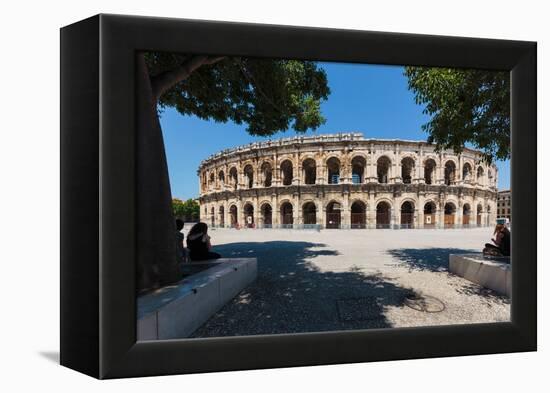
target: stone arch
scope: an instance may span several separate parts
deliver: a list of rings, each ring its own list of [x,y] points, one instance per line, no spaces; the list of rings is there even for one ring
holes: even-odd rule
[[[385,199],[382,199],[377,202],[376,207],[376,228],[390,228],[391,224],[391,215],[392,203]]]
[[[471,207],[469,203],[464,203],[462,207],[462,225],[464,226],[468,226],[470,225]]]
[[[467,182],[471,181],[472,177],[472,167],[470,163],[469,162],[465,162],[462,169],[462,179]]]
[[[444,206],[444,227],[446,228],[450,228],[455,226],[456,213],[457,209],[456,205],[454,201],[447,201]]]
[[[316,183],[316,177],[317,165],[315,159],[311,157],[306,157],[302,162],[303,180],[304,184],[311,185],[312,185]]]
[[[364,183],[365,179],[365,173],[367,166],[367,160],[364,155],[360,154],[356,154],[351,160],[352,174],[352,183],[357,184]]]
[[[404,184],[411,184],[414,173],[415,167],[415,160],[410,156],[406,156],[402,158],[401,163],[401,174],[402,180]]]
[[[251,202],[247,202],[243,205],[244,221],[244,225],[249,228],[253,228],[255,227],[254,216],[254,206]]]
[[[406,228],[413,228],[414,224],[415,206],[415,201],[411,200],[405,200],[401,202],[400,211],[400,223],[401,227]]]
[[[210,189],[214,188],[215,184],[215,174],[213,171],[209,173],[209,187]]]
[[[341,227],[342,209],[342,203],[336,200],[332,200],[327,203],[325,208],[326,220],[326,228],[337,229]]]
[[[272,165],[270,161],[267,160],[262,162],[260,169],[261,175],[261,181],[263,186],[266,187],[270,187],[272,184],[273,169]]]
[[[293,164],[291,159],[285,159],[281,162],[280,167],[281,177],[282,181],[282,185],[287,186],[292,185],[293,177]]]
[[[218,180],[221,186],[224,186],[225,184],[225,174],[223,170],[220,170],[218,173]]]
[[[245,187],[250,189],[254,187],[254,169],[252,165],[248,164],[244,166],[243,171],[244,181]]]
[[[445,162],[444,167],[444,181],[445,185],[451,185],[455,184],[456,178],[456,170],[457,166],[454,160],[450,159],[449,159]]]
[[[307,201],[302,204],[302,213],[303,221],[304,225],[313,225],[317,224],[317,208],[316,204],[312,201]]]
[[[482,225],[483,205],[480,203],[478,203],[476,209],[476,225],[478,226],[482,226]]]
[[[366,228],[366,220],[367,204],[361,200],[357,199],[351,203],[350,211],[351,219],[351,229],[362,229]]]
[[[391,160],[388,156],[384,155],[381,155],[377,160],[376,164],[377,168],[377,172],[378,182],[381,183],[388,183],[389,181],[391,164]]]
[[[272,217],[273,211],[272,207],[270,203],[266,201],[264,201],[260,206],[261,217],[261,221],[262,227],[267,228],[271,228],[272,226]]]
[[[437,166],[436,160],[434,158],[430,157],[424,161],[424,179],[425,183],[429,185],[435,183],[435,174]]]
[[[238,208],[236,204],[232,204],[229,208],[230,224],[231,227],[239,227],[238,212]]]
[[[211,227],[215,227],[215,207],[213,206],[211,206],[210,213],[210,223]]]
[[[237,168],[238,167],[234,166],[229,169],[229,182],[231,186],[234,190],[236,190],[238,186],[238,173]]]
[[[484,181],[484,174],[485,172],[483,166],[479,165],[476,172],[476,182],[481,185],[483,185]]]
[[[218,222],[219,222],[219,226],[223,228],[225,227],[225,209],[224,205],[220,205],[218,209],[218,213],[219,217]]]
[[[293,205],[290,201],[286,200],[280,204],[280,209],[281,221],[282,227],[292,227],[294,223],[294,209]]]
[[[423,211],[424,213],[424,227],[430,228],[431,227],[435,227],[437,219],[437,207],[436,203],[432,200],[429,200],[424,203]]]
[[[327,182],[329,184],[340,184],[341,168],[341,163],[340,159],[336,156],[331,156],[326,160],[327,172],[327,177],[328,175]]]

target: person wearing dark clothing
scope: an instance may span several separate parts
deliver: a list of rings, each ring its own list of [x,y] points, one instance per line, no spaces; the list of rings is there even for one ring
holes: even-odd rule
[[[184,236],[181,232],[184,226],[184,222],[180,219],[176,219],[176,243],[177,259],[178,263],[185,262],[186,258],[186,252],[184,244]]]
[[[486,243],[482,254],[488,255],[499,256],[510,256],[510,232],[507,227],[503,224],[497,224],[495,228],[494,234],[494,238],[490,240],[492,240],[494,244]]]
[[[201,222],[194,225],[191,229],[187,235],[187,247],[189,250],[189,256],[192,261],[200,261],[212,259],[217,259],[221,257],[221,255],[217,253],[210,251],[211,247],[210,238],[207,233],[208,229],[207,224]]]

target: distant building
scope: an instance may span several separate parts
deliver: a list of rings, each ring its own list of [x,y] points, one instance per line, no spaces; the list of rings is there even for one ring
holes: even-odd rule
[[[511,222],[511,190],[503,190],[498,192],[497,201],[497,218],[508,218]]]
[[[198,172],[200,179],[200,218],[211,226],[230,227],[281,228],[306,228],[313,225],[325,228],[450,228],[494,225],[496,219],[497,183],[497,167],[484,163],[480,152],[466,148],[459,157],[452,151],[435,152],[434,146],[420,141],[365,139],[361,133],[298,137],[252,144],[222,151],[201,162]]]

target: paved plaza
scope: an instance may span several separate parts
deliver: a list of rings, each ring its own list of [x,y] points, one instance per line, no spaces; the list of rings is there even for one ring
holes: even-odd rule
[[[469,229],[427,230],[298,230],[210,229],[214,250],[224,257],[256,257],[258,262],[258,278],[193,334],[193,337],[205,337],[326,331],[357,329],[462,324],[506,321],[510,319],[510,300],[448,272],[448,254],[478,252],[491,237],[491,228]]]

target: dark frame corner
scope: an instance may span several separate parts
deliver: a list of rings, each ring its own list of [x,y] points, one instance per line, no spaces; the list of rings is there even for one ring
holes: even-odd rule
[[[536,43],[529,42],[293,27],[111,15],[99,15],[61,29],[61,364],[98,378],[107,378],[312,365],[527,351],[536,351],[536,109]],[[352,331],[145,342],[136,343],[134,268],[135,251],[134,170],[134,58],[137,50],[167,51],[385,64],[441,66],[507,70],[511,71],[512,167],[513,206],[522,206],[522,214],[514,214],[514,235],[512,239],[512,257],[514,262],[512,322],[503,323]],[[225,356],[239,352],[239,358]],[[83,212],[82,204],[91,207]],[[81,249],[90,250],[82,256]],[[203,40],[188,40],[194,36]]]

